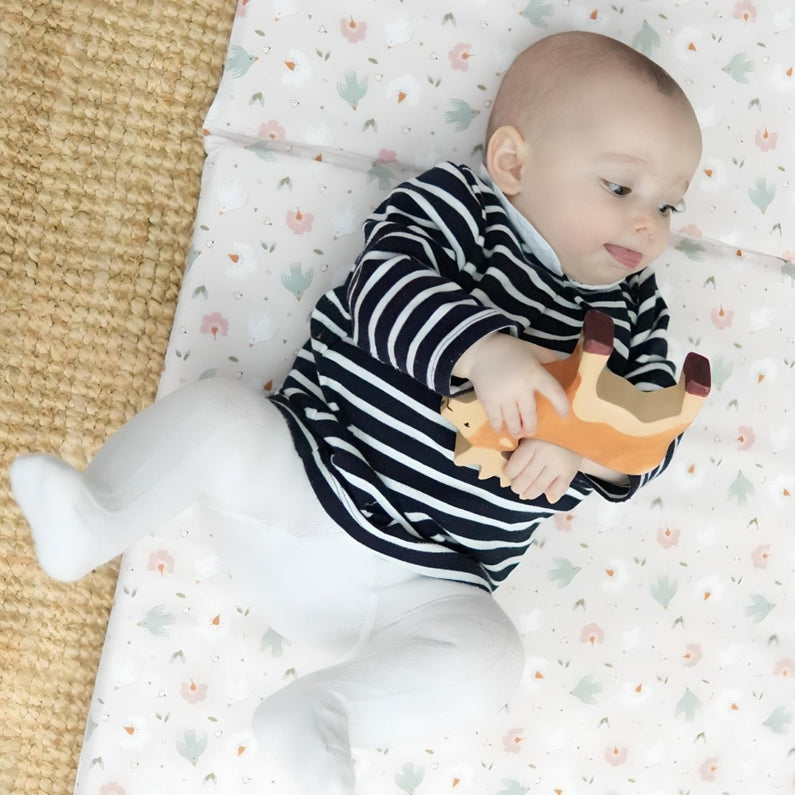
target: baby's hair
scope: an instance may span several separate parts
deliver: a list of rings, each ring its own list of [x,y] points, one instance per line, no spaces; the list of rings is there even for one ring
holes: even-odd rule
[[[542,109],[546,98],[553,93],[558,95],[565,90],[566,83],[581,80],[597,71],[632,74],[652,84],[663,95],[687,103],[687,98],[679,84],[657,63],[633,48],[615,39],[599,34],[581,31],[572,31],[553,35],[537,41],[519,54],[508,70],[497,93],[488,126],[487,141],[495,129],[506,124],[523,126]]]

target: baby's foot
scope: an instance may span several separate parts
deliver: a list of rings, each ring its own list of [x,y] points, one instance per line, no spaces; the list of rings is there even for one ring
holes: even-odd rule
[[[266,756],[274,758],[287,770],[299,787],[301,795],[314,795],[319,792],[329,795],[355,795],[355,777],[347,730],[347,719],[342,709],[330,698],[313,700],[308,692],[303,692],[299,684],[286,688],[267,699],[255,712],[253,723],[254,734]]]
[[[89,528],[99,509],[86,489],[79,472],[58,458],[46,455],[27,455],[16,459],[11,465],[10,474],[12,492],[31,528],[38,560],[49,576],[67,582],[79,579],[102,561],[97,559],[97,540]]]

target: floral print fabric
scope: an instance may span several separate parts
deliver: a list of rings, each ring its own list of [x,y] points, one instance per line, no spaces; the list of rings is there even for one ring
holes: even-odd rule
[[[646,51],[683,83],[704,126],[705,155],[671,247],[655,268],[672,313],[672,358],[680,365],[688,350],[710,357],[714,389],[668,472],[626,506],[591,500],[540,529],[528,555],[497,596],[522,633],[528,659],[522,687],[500,713],[453,737],[417,739],[417,744],[355,751],[360,793],[585,794],[782,793],[795,791],[795,558],[792,547],[795,452],[791,399],[795,385],[795,284],[791,140],[794,14],[784,2],[591,3],[557,1],[410,3],[355,0],[346,6],[303,0],[240,0],[222,85],[205,124],[208,153],[196,226],[162,381],[162,393],[199,378],[228,375],[250,381],[266,392],[278,386],[306,334],[308,314],[320,293],[343,278],[358,250],[361,222],[391,186],[439,159],[475,160],[499,74],[519,47],[547,33],[573,27],[600,30]],[[335,660],[293,644],[269,629],[267,613],[231,582],[220,558],[224,523],[211,513],[188,513],[126,553],[90,713],[75,791],[81,795],[189,792],[288,792],[276,773],[264,765],[249,726],[255,706],[283,683]]]
[[[697,113],[704,134],[704,156],[687,197],[686,234],[789,258],[795,248],[795,186],[792,181],[793,101],[795,97],[795,8],[781,0],[766,3],[646,0],[635,3],[504,0],[422,4],[422,11],[398,0],[353,0],[345,4],[303,0],[240,0],[225,76],[207,120],[207,130],[220,135],[232,134],[316,156],[337,152],[354,153],[372,161],[393,157],[421,171],[444,158],[474,164],[480,157],[491,103],[503,73],[518,52],[539,37],[567,29],[592,30],[621,40],[655,59],[683,86]]]

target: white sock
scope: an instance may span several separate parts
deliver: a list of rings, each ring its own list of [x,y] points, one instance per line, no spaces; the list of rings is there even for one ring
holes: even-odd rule
[[[80,472],[56,457],[40,454],[23,456],[13,461],[10,470],[12,492],[31,528],[37,556],[42,567],[51,577],[66,582],[77,580],[118,553],[114,550],[109,552],[101,542],[102,534],[97,532],[103,520],[103,511],[86,488]]]
[[[304,688],[299,681],[272,695],[256,710],[253,721],[253,731],[265,755],[274,759],[291,777],[303,795],[355,795],[355,774],[348,738],[346,714],[330,694],[313,693],[311,688]]]

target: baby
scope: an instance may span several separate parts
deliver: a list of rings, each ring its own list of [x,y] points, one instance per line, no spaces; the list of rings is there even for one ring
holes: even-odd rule
[[[535,428],[535,392],[545,395],[562,415],[568,411],[565,395],[541,364],[572,352],[586,311],[596,308],[612,316],[617,334],[610,369],[644,389],[672,386],[675,370],[667,358],[667,310],[648,266],[668,245],[670,223],[700,158],[700,132],[693,110],[678,85],[653,62],[609,37],[571,32],[543,39],[520,54],[505,77],[493,107],[483,172],[446,163],[396,188],[364,225],[365,246],[345,284],[321,297],[311,318],[310,336],[280,392],[268,399],[238,383],[217,378],[187,386],[147,408],[109,439],[83,474],[50,455],[24,456],[11,465],[12,490],[31,526],[39,559],[47,573],[64,580],[78,579],[197,501],[226,517],[222,552],[238,580],[266,605],[272,626],[291,639],[327,643],[345,654],[338,665],[305,676],[265,699],[254,716],[254,732],[264,753],[279,761],[304,792],[353,793],[356,787],[350,745],[379,745],[453,730],[504,705],[522,675],[524,648],[513,625],[491,596],[521,559],[539,522],[557,511],[569,511],[593,490],[608,500],[625,500],[668,465],[675,443],[656,469],[641,477],[607,470],[563,448],[525,438],[507,463],[510,489],[452,462],[456,431],[439,415],[440,398],[474,387],[493,424],[517,436]]]

